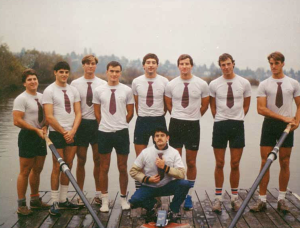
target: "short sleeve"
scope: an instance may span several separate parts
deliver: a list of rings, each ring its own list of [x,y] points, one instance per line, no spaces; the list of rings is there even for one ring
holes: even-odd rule
[[[53,104],[53,95],[52,90],[48,89],[46,89],[43,94],[42,100],[42,104]]]
[[[214,84],[212,81],[209,85],[209,94],[211,97],[215,97],[216,96],[215,87],[214,89]]]
[[[129,87],[127,94],[127,104],[134,104],[134,100],[132,91]]]
[[[172,83],[168,82],[165,88],[165,96],[168,96],[166,97],[172,98],[171,85],[171,84]]]
[[[300,86],[299,82],[295,80],[295,86],[293,87],[295,87],[293,96],[296,97],[300,96]]]
[[[209,90],[208,84],[204,81],[202,84],[202,96],[200,97],[204,98],[209,96],[210,95]]]
[[[25,112],[26,107],[26,103],[24,99],[23,98],[19,96],[20,97],[17,97],[14,101],[13,107],[13,111],[18,111]]]
[[[134,95],[138,95],[136,87],[136,80],[133,80],[132,85],[132,91]]]
[[[93,98],[92,103],[95,104],[101,104],[100,98],[99,95],[100,92],[98,88],[99,88],[99,87],[94,91],[93,96]]]
[[[81,99],[79,92],[76,87],[72,86],[72,90],[74,94],[74,102],[78,102],[82,100]]]
[[[258,87],[257,92],[257,97],[266,97],[265,84],[265,82],[261,82]]]
[[[250,97],[251,95],[251,85],[249,81],[247,80],[245,83],[244,88],[245,86],[244,91],[244,99],[246,97]]]

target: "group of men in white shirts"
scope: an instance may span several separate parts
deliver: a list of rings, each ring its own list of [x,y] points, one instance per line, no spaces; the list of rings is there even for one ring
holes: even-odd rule
[[[214,121],[212,144],[216,161],[215,172],[215,199],[212,205],[212,211],[222,212],[222,190],[224,179],[223,169],[226,149],[228,141],[231,155],[230,165],[231,203],[233,211],[239,209],[238,189],[240,176],[239,165],[245,144],[244,127],[244,118],[250,108],[251,88],[249,81],[234,73],[235,62],[231,55],[226,53],[219,56],[219,65],[223,74],[208,85],[204,80],[192,74],[193,58],[186,54],[179,56],[177,63],[181,75],[170,81],[157,73],[159,59],[155,54],[149,53],[143,59],[143,66],[145,74],[134,79],[130,88],[119,81],[122,71],[122,65],[114,60],[107,64],[107,82],[95,76],[98,59],[92,55],[85,56],[82,60],[84,75],[68,85],[67,81],[70,71],[69,63],[59,62],[54,66],[55,81],[45,89],[43,95],[37,92],[38,81],[36,72],[30,69],[24,71],[22,81],[27,90],[15,99],[13,111],[14,124],[21,128],[19,138],[20,172],[17,185],[18,191],[18,214],[29,215],[33,213],[26,205],[25,195],[29,178],[31,189],[30,208],[42,208],[49,207],[50,214],[55,216],[60,215],[59,209],[77,209],[83,204],[80,198],[76,205],[68,201],[67,196],[69,180],[59,169],[59,164],[53,155],[53,168],[51,176],[51,191],[52,205],[48,205],[41,201],[38,194],[39,176],[42,169],[47,151],[44,139],[49,124],[49,137],[66,163],[71,168],[76,153],[77,163],[76,178],[79,186],[83,190],[85,175],[85,165],[89,144],[93,148],[94,174],[96,190],[94,202],[100,205],[100,212],[109,212],[108,177],[112,148],[116,151],[119,174],[121,206],[123,210],[139,207],[146,208],[149,221],[153,218],[161,196],[175,195],[170,205],[169,218],[176,220],[182,202],[186,210],[191,210],[193,206],[191,195],[197,175],[196,159],[200,141],[200,119],[205,113],[210,105]],[[283,74],[284,56],[279,52],[274,52],[267,57],[273,74],[259,85],[257,97],[257,112],[265,117],[262,129],[261,144],[262,167],[288,122],[292,125],[292,130],[279,152],[280,169],[278,209],[288,211],[285,198],[289,176],[289,161],[293,144],[293,131],[299,126],[300,114],[300,87],[297,81]],[[130,175],[135,179],[136,189],[128,203],[126,199],[128,180],[127,164],[130,143],[128,125],[134,114],[134,105],[137,116],[133,140],[137,157],[130,171]],[[260,185],[260,194],[258,203],[251,208],[252,212],[266,209],[266,192],[269,176],[268,171]],[[181,158],[183,145],[186,152],[186,170]],[[165,115],[168,110],[171,116],[168,132]],[[293,99],[297,107],[296,115],[292,113]],[[39,116],[42,112],[42,104],[44,109],[45,118]],[[153,145],[147,146],[152,135]]]

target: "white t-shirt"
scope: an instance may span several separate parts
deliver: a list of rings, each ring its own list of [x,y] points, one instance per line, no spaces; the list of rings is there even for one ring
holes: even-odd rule
[[[191,79],[188,80],[184,80],[179,76],[174,79],[168,83],[165,89],[165,96],[172,98],[172,108],[171,117],[174,118],[184,120],[200,120],[201,116],[200,110],[202,98],[209,96],[209,91],[207,83],[199,77],[193,75]],[[184,83],[188,83],[189,104],[185,109],[182,105],[182,98],[185,86]]]
[[[181,157],[177,150],[170,146],[165,150],[160,150],[156,149],[154,145],[152,145],[141,152],[134,162],[135,165],[144,170],[144,174],[147,176],[153,176],[158,174],[158,168],[155,163],[156,159],[157,157],[158,159],[158,153],[163,153],[163,157],[167,166],[175,168],[185,168]],[[144,183],[142,184],[148,186],[153,187],[161,187],[165,185],[174,179],[176,178],[174,178],[166,173],[164,177],[160,182],[156,183]]]
[[[75,102],[79,102],[80,101],[80,97],[79,93],[76,88],[67,84],[67,86],[66,87],[62,87],[58,86],[55,82],[51,84],[45,89],[45,90],[43,94],[43,104],[53,104],[53,114],[55,118],[61,126],[63,129],[67,130],[67,131],[72,129],[75,118],[74,105]],[[70,101],[71,107],[71,111],[69,114],[66,110],[65,105],[65,98],[63,90],[66,90],[66,94],[67,94]],[[49,129],[51,131],[56,131],[51,127],[51,123]]]
[[[45,117],[41,123],[39,123],[38,118],[38,111],[39,113],[37,101],[35,100],[36,98],[42,107],[42,96],[44,96],[40,93],[35,94],[37,95],[31,95],[25,91],[19,95],[14,101],[13,107],[13,111],[20,111],[24,113],[24,115],[23,120],[27,123],[36,128],[42,129],[41,128],[43,127],[45,122]]]
[[[271,76],[260,83],[257,92],[257,97],[267,97],[267,108],[273,112],[286,117],[293,117],[294,115],[292,112],[292,108],[293,98],[296,97],[300,96],[300,86],[298,81],[287,76],[282,77],[284,78],[279,79],[275,79]],[[282,90],[283,100],[283,105],[279,108],[275,105],[276,101],[276,97],[278,86],[277,82],[282,82],[281,86]]]
[[[129,104],[134,104],[134,100],[131,88],[121,83],[115,86],[109,86],[107,83],[97,87],[94,92],[93,101],[94,104],[101,104],[101,119],[98,130],[105,132],[113,132],[127,128],[128,128],[128,124],[126,120],[127,111],[126,106]],[[110,102],[112,93],[111,89],[115,89],[116,112],[112,115],[109,110],[110,106]]]
[[[212,81],[209,85],[210,96],[215,98],[216,104],[216,109],[215,122],[227,120],[244,120],[245,115],[243,107],[244,103],[244,98],[251,96],[251,87],[250,82],[242,77],[237,75],[232,79],[225,79],[223,75]],[[230,109],[227,105],[228,82],[233,84],[231,86],[233,94],[234,100],[234,104]]]
[[[106,83],[107,82],[95,76],[93,79],[87,79],[83,76],[79,78],[71,82],[71,86],[75,86],[78,91],[80,95],[81,101],[81,105],[82,119],[88,119],[93,120],[97,119],[95,117],[93,103],[90,107],[86,102],[86,100],[88,89],[88,83],[92,83],[90,84],[92,92],[92,94],[96,87]]]
[[[144,75],[143,75],[134,79],[132,83],[132,88],[133,94],[138,96],[138,116],[142,116],[143,117],[148,116],[155,117],[164,115],[164,96],[165,88],[169,80],[162,76],[158,75],[157,74],[155,78],[148,78]],[[149,107],[146,103],[147,94],[149,86],[149,82],[154,82],[152,83],[153,95],[153,105]]]

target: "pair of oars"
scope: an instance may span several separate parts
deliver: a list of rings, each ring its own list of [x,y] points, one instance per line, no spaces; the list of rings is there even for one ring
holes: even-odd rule
[[[82,200],[84,204],[89,211],[95,222],[99,228],[104,228],[104,227],[100,221],[96,214],[92,208],[90,204],[81,190],[78,185],[76,181],[69,168],[65,162],[61,157],[57,151],[51,140],[46,135],[45,139],[48,146],[52,152],[55,156],[59,164],[62,171],[69,179],[74,188]]]

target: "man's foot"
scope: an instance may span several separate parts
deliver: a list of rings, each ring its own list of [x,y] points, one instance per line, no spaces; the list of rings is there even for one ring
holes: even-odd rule
[[[259,212],[263,211],[267,209],[266,202],[264,202],[259,199],[254,205],[250,207],[250,211],[253,212]]]
[[[277,209],[283,212],[284,213],[285,213],[289,212],[289,208],[286,203],[286,200],[284,199],[280,199],[282,200],[279,200],[277,205]]]
[[[80,207],[84,207],[85,206],[81,198],[79,198],[81,197],[77,198],[77,205]]]
[[[128,201],[127,203],[126,198],[121,198],[121,206],[122,210],[129,210],[130,208],[130,204],[128,204]]]
[[[191,196],[189,195],[187,195],[185,201],[184,206],[184,210],[192,210],[193,209],[193,205]]]
[[[70,202],[69,201],[67,198],[65,202],[59,202],[58,207],[59,205],[59,209],[79,209],[79,206]]]
[[[42,198],[37,198],[39,199],[31,199],[30,201],[30,205],[31,209],[48,209],[52,206],[46,203],[42,202]]]
[[[178,223],[178,221],[180,218],[180,217],[179,213],[174,213],[173,211],[169,210],[167,217],[169,221],[167,222],[170,223]]]
[[[52,206],[50,207],[49,211],[50,215],[55,216],[61,216],[61,213],[59,211],[58,202],[54,202]]]
[[[157,213],[155,209],[155,208],[150,209],[152,210],[147,210],[146,215],[145,222],[147,223],[152,222],[156,222],[157,218]]]
[[[220,200],[216,198],[213,203],[212,206],[212,211],[214,212],[221,213],[222,211],[221,205],[221,201]]]
[[[101,206],[102,204],[102,200],[98,197],[94,197],[94,203]]]
[[[21,216],[29,216],[33,214],[33,211],[26,206],[19,206],[17,210],[17,213]]]
[[[100,209],[100,212],[108,213],[109,211],[109,202],[108,197],[103,197],[102,200],[102,205]]]
[[[238,211],[241,205],[241,203],[239,199],[237,198],[235,198],[235,199],[231,201],[232,210],[237,211]]]

